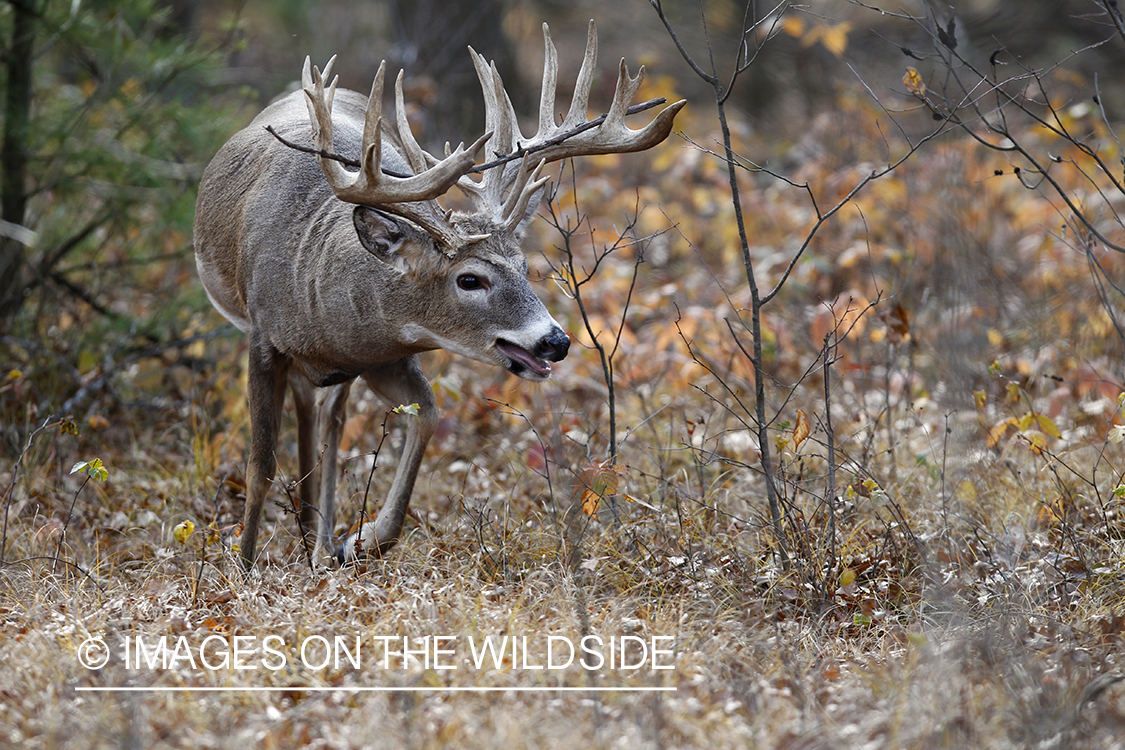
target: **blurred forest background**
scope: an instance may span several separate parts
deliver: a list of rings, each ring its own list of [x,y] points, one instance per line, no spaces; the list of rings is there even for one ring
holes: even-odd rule
[[[378,1],[9,0],[0,5],[0,199],[0,647],[0,734],[35,747],[96,747],[104,737],[138,737],[139,747],[219,747],[229,736],[336,747],[399,745],[609,745],[623,737],[648,747],[1119,747],[1125,716],[1121,647],[1125,639],[1125,180],[1120,139],[1125,112],[1125,26],[1116,2],[1088,0],[847,1],[666,0],[661,4],[683,52],[647,0],[392,0]],[[591,117],[610,103],[618,58],[648,71],[639,98],[689,99],[672,139],[649,153],[583,159],[560,170],[526,244],[535,289],[577,343],[548,383],[534,386],[439,351],[422,359],[444,414],[425,461],[403,543],[369,568],[308,572],[284,496],[296,464],[292,424],[285,422],[261,578],[244,582],[227,563],[242,509],[247,438],[244,338],[212,309],[196,277],[191,245],[196,185],[211,155],[273,98],[294,89],[306,54],[320,66],[335,53],[342,86],[366,92],[380,60],[405,69],[408,119],[426,148],[475,139],[484,129],[481,96],[465,45],[496,61],[520,114],[536,111],[545,20],[560,51],[560,106],[568,101],[591,17],[601,44]],[[665,699],[565,700],[361,696],[348,705],[298,694],[78,705],[72,685],[149,679],[110,670],[95,675],[73,666],[78,636],[352,628],[383,633],[472,632],[483,622],[512,631],[675,633],[678,693]],[[356,395],[342,445],[341,529],[390,484],[399,432],[385,405]],[[334,685],[396,680],[396,675],[300,675]],[[197,684],[184,673],[156,684]]]

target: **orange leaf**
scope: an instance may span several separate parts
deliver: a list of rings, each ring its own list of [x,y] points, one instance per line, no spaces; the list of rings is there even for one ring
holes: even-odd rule
[[[592,490],[587,489],[583,494],[581,504],[582,511],[589,516],[596,517],[602,497]]]
[[[809,435],[811,430],[807,414],[802,410],[797,410],[796,424],[794,425],[792,438],[795,451],[799,446]]]
[[[1010,428],[1020,429],[1018,423],[1014,418],[1008,418],[993,426],[989,431],[986,443],[986,447],[990,448],[994,447],[1000,440],[1004,438]]]

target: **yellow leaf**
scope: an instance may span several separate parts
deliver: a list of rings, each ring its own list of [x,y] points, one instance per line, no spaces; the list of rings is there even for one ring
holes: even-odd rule
[[[828,28],[822,33],[820,41],[831,53],[837,57],[841,57],[846,49],[848,40],[848,34],[852,25],[848,21]]]
[[[1027,441],[1028,445],[1032,452],[1038,455],[1042,454],[1047,449],[1047,440],[1045,435],[1040,432],[1024,432],[1020,435]]]
[[[85,375],[94,369],[99,363],[97,355],[88,349],[84,349],[79,352],[77,367],[80,374]]]
[[[174,527],[173,533],[173,537],[179,544],[186,544],[187,541],[194,532],[195,526],[193,522],[189,520],[185,520]]]
[[[919,97],[925,97],[926,88],[921,76],[914,67],[908,67],[903,78],[903,83],[911,93]]]
[[[857,572],[852,568],[848,567],[843,569],[839,577],[839,584],[841,587],[845,587],[853,583],[857,577]]]
[[[983,411],[985,408],[987,401],[987,396],[986,392],[982,390],[974,391],[974,401],[977,409]]]
[[[109,427],[110,423],[107,418],[100,414],[93,414],[88,417],[88,423],[91,429],[96,430],[104,429]]]
[[[1018,402],[1020,399],[1020,388],[1018,384],[1009,382],[1006,388],[1009,399],[1013,402]]]
[[[834,55],[838,57],[846,50],[848,34],[851,28],[851,23],[845,22],[834,26],[815,26],[806,33],[801,39],[802,47],[810,47],[819,42]]]
[[[1047,435],[1056,439],[1062,439],[1062,435],[1060,431],[1052,420],[1044,415],[1038,414],[1034,414],[1034,421],[1039,430]]]
[[[796,424],[794,425],[792,437],[794,450],[798,449],[801,444],[809,435],[811,430],[807,414],[802,410],[797,410]]]
[[[800,38],[803,34],[805,30],[805,26],[804,22],[801,18],[794,16],[788,16],[781,21],[781,27],[784,32],[795,38]]]

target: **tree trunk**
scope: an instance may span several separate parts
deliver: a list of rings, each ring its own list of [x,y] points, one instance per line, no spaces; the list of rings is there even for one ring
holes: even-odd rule
[[[4,328],[19,310],[23,301],[26,232],[19,231],[25,223],[27,199],[26,176],[32,82],[34,24],[36,16],[36,0],[12,0],[13,23],[10,50],[6,64],[7,86],[4,110],[3,146],[0,155],[0,215],[6,224],[0,227],[0,328]]]
[[[511,4],[508,0],[390,0],[393,46],[389,62],[401,65],[410,77],[406,82],[406,89],[415,88],[418,99],[424,103],[429,122],[423,124],[422,145],[436,149],[446,141],[472,140],[464,134],[481,132],[484,125],[484,105],[474,67],[466,48],[469,44],[487,59],[495,61],[518,114],[530,112],[530,100],[518,75],[512,46],[504,33],[501,22]]]

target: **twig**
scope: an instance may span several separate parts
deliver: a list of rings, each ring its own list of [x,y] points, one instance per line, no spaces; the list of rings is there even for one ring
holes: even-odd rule
[[[52,565],[52,573],[54,572],[55,566],[60,560],[66,533],[69,527],[69,524],[73,516],[73,512],[79,495],[91,478],[88,473],[84,478],[82,483],[75,492],[66,517],[61,530],[56,548],[54,563]]]

